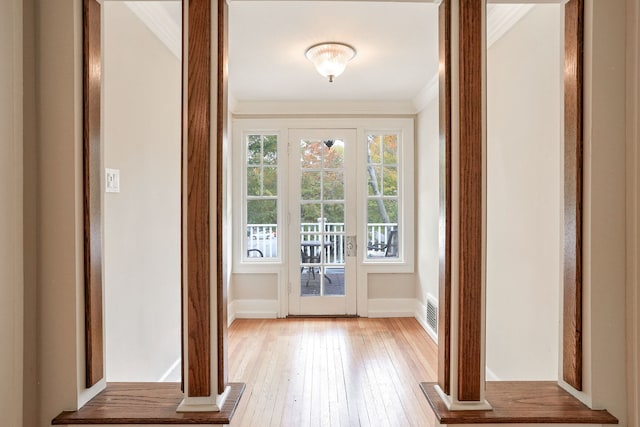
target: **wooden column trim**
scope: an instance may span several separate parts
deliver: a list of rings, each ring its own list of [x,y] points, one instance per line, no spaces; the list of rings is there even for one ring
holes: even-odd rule
[[[564,273],[563,296],[563,380],[576,389],[582,391],[582,222],[583,200],[583,45],[584,23],[584,0],[570,0],[565,6],[565,59],[564,92]]]
[[[216,163],[216,238],[217,256],[216,260],[217,282],[217,342],[218,394],[222,394],[226,388],[228,380],[227,357],[227,287],[224,280],[223,267],[223,262],[225,258],[223,246],[223,212],[224,178],[223,173],[224,169],[224,147],[227,142],[228,133],[227,124],[227,105],[228,83],[227,65],[228,61],[228,7],[227,0],[218,0],[218,34],[217,87],[217,118]]]
[[[439,7],[439,144],[439,298],[438,325],[438,384],[445,394],[450,394],[450,385],[451,315],[451,169],[451,0],[443,0]]]
[[[211,396],[211,312],[210,263],[210,127],[211,31],[211,0],[190,0],[188,14],[189,23],[188,32],[187,145],[187,209],[186,216],[187,242],[187,263],[186,267],[187,285],[187,340],[188,374],[186,397],[202,397]]]
[[[481,401],[482,357],[482,344],[483,324],[482,319],[483,287],[483,241],[482,237],[483,223],[483,112],[484,108],[482,92],[483,84],[483,42],[482,25],[484,0],[459,1],[459,154],[459,278],[458,357],[457,361],[458,373],[458,401]]]
[[[104,377],[103,343],[102,240],[101,179],[101,41],[101,5],[95,0],[83,0],[83,7],[83,171],[84,250],[85,328],[86,372],[85,386],[88,388],[94,385]]]

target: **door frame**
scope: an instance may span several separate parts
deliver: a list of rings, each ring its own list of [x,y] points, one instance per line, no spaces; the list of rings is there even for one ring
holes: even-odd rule
[[[350,148],[344,150],[344,210],[345,240],[348,235],[357,235],[359,226],[357,213],[358,201],[358,146],[360,139],[356,128],[341,127],[337,128],[289,128],[288,137],[288,157],[289,165],[288,186],[289,202],[287,207],[288,211],[289,250],[288,255],[288,303],[289,315],[355,315],[357,311],[357,255],[349,257],[345,254],[344,271],[344,295],[332,297],[305,297],[298,295],[302,278],[301,274],[300,257],[293,248],[297,248],[301,239],[299,211],[301,202],[300,193],[301,174],[299,165],[300,157],[298,145],[301,138],[321,138],[343,134],[346,140],[345,147],[349,144]],[[328,298],[342,298],[344,303],[344,311],[340,303],[339,312],[330,313],[333,304],[330,304]],[[311,307],[312,301],[316,303],[315,307]],[[324,273],[319,271],[321,280]],[[353,163],[356,167],[349,167]]]
[[[286,144],[282,144],[288,134],[289,129],[338,129],[343,128],[356,129],[357,146],[362,146],[367,131],[397,131],[403,133],[402,151],[401,155],[403,172],[399,176],[403,209],[400,221],[406,226],[400,235],[402,259],[384,262],[365,260],[360,249],[356,263],[356,316],[368,317],[368,275],[373,274],[398,273],[414,273],[415,268],[414,177],[415,115],[395,115],[391,116],[353,117],[348,116],[313,118],[291,116],[287,117],[278,117],[235,114],[232,118],[233,139],[233,190],[230,194],[236,196],[232,202],[234,218],[242,218],[242,172],[243,164],[241,140],[243,134],[254,131],[277,131],[280,136],[279,149],[286,154]],[[277,285],[277,310],[274,315],[281,318],[287,317],[289,313],[289,280],[288,273],[289,245],[282,245],[281,261],[270,263],[240,263],[242,252],[238,234],[234,234],[232,258],[232,274],[264,274],[276,276]],[[367,191],[367,178],[365,174],[356,172],[356,214],[358,227],[366,222],[366,211],[360,195]],[[285,188],[279,187],[279,200],[280,206],[279,229],[284,242],[289,242],[289,237],[286,226],[287,214],[282,207],[289,207],[289,196]],[[279,171],[282,183],[289,176],[288,161],[279,162]],[[356,163],[357,171],[364,171],[366,160],[356,149]],[[357,230],[357,248],[366,248],[365,234]],[[239,227],[234,223],[234,233],[238,233]]]

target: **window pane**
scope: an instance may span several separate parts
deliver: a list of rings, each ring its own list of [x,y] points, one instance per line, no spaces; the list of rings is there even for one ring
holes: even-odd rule
[[[263,160],[264,164],[269,165],[277,165],[277,135],[265,135],[263,141]]]
[[[278,160],[278,135],[269,135],[256,134],[247,136],[246,179],[246,195],[245,199],[246,217],[246,252],[243,256],[252,261],[257,263],[259,259],[277,257],[278,242],[277,238],[278,208],[278,170],[277,166]]]
[[[340,224],[344,224],[344,204],[340,203],[327,203],[324,207],[324,217],[326,223]]]
[[[389,222],[391,224],[397,224],[398,220],[398,200],[396,199],[385,199],[384,202],[385,209],[387,213]]]
[[[277,167],[264,167],[263,173],[264,173],[263,177],[264,181],[263,186],[263,196],[277,196],[277,188],[278,184],[277,179]]]
[[[261,167],[247,167],[247,196],[258,196],[262,195],[261,186]]]
[[[382,166],[377,166],[369,165],[367,170],[368,176],[368,194],[371,196],[378,196],[382,194]]]
[[[300,140],[301,166],[302,169],[318,169],[322,167],[322,156],[324,144],[320,141],[312,141]]]
[[[247,165],[260,165],[262,156],[261,149],[261,135],[249,135],[247,138]]]
[[[321,172],[302,172],[301,177],[301,200],[321,200]]]
[[[369,143],[368,144],[368,164],[381,164],[382,160],[380,144],[381,146],[381,140],[380,136],[373,135],[369,135],[368,138]]]
[[[325,156],[324,161],[324,167],[328,169],[342,169],[344,166],[344,142],[339,140],[329,142],[332,147],[327,147],[325,142],[324,152]]]
[[[383,196],[395,196],[398,194],[397,181],[397,167],[383,167]]]
[[[389,165],[393,165],[397,164],[397,149],[398,145],[397,143],[398,139],[398,135],[385,135],[383,141],[383,160],[384,164]]]
[[[342,172],[334,171],[325,171],[323,174],[324,200],[344,200],[344,175]]]
[[[247,200],[247,225],[262,224],[271,224],[275,225],[277,222],[277,200],[261,199],[257,200]]]
[[[310,204],[305,204],[301,205],[301,213],[300,222],[303,224],[314,224],[314,225],[318,224],[322,214],[321,204],[317,203]]]

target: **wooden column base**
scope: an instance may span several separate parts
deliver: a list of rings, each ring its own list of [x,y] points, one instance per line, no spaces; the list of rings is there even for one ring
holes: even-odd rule
[[[605,410],[591,410],[560,387],[555,382],[541,381],[500,381],[500,382],[486,382],[486,399],[492,405],[492,410],[484,411],[449,411],[435,388],[437,383],[420,383],[421,388],[433,410],[438,421],[443,425],[454,424],[525,424],[529,423],[542,424],[618,424],[618,420]]]
[[[245,388],[245,383],[229,383],[230,391],[221,411],[217,412],[177,413],[176,409],[184,397],[179,383],[108,383],[107,388],[90,401],[82,408],[76,411],[65,411],[52,420],[52,425],[147,424],[190,424],[194,425],[203,424],[229,424]]]

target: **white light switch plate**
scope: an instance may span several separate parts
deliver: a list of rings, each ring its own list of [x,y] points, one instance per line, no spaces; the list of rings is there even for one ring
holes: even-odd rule
[[[115,169],[105,168],[106,188],[106,193],[120,193],[120,188],[119,169]]]

